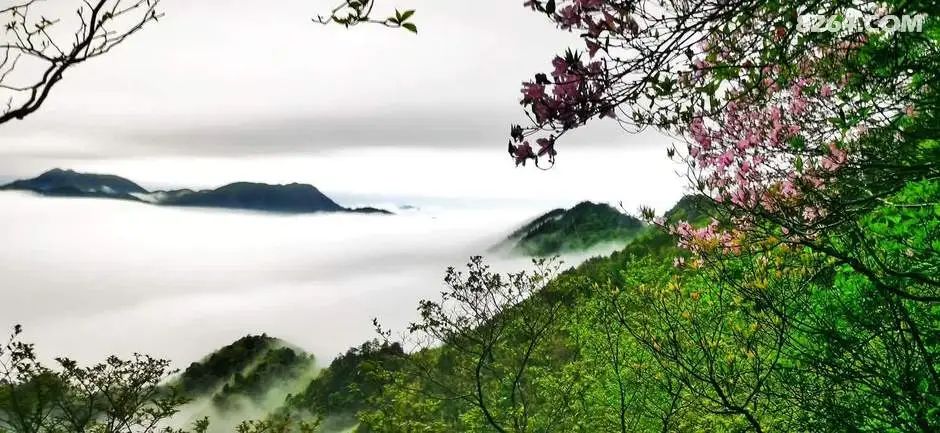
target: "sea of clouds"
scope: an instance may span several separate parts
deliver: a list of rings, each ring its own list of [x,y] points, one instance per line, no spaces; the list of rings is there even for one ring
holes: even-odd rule
[[[417,300],[438,297],[446,267],[463,265],[471,255],[484,254],[498,271],[515,271],[526,267],[530,260],[487,253],[487,249],[539,212],[523,209],[408,210],[394,216],[336,214],[322,215],[286,215],[206,209],[168,208],[112,200],[48,198],[17,192],[1,192],[0,201],[0,326],[24,325],[24,339],[35,343],[42,359],[65,355],[83,362],[96,362],[111,354],[125,356],[138,352],[171,359],[180,368],[247,334],[269,333],[315,354],[322,364],[345,350],[375,336],[371,320],[378,317],[387,328],[400,329],[414,319]],[[574,264],[589,254],[565,258],[566,264]]]

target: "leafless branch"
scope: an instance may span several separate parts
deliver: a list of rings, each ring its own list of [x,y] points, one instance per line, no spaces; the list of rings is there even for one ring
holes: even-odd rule
[[[105,54],[150,23],[156,21],[163,16],[158,9],[160,0],[80,0],[74,17],[48,18],[43,14],[51,4],[40,0],[22,0],[11,5],[0,7],[0,23],[3,27],[0,37],[0,98],[6,101],[0,112],[0,124],[16,119],[22,119],[38,110],[47,100],[52,90],[63,78],[68,69],[85,61]]]

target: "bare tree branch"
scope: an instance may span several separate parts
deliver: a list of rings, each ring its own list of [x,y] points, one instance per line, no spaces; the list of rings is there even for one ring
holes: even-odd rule
[[[0,22],[3,26],[0,38],[0,124],[16,119],[22,119],[38,110],[46,101],[55,85],[62,80],[67,70],[85,61],[105,54],[150,23],[156,21],[163,16],[158,10],[159,0],[83,0],[79,2],[74,17],[48,18],[42,13],[49,4],[41,0],[22,0],[10,5],[0,7]]]

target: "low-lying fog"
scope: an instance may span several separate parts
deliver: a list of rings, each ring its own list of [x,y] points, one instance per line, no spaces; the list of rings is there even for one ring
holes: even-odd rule
[[[392,217],[338,214],[293,216],[217,210],[166,208],[112,200],[45,198],[26,193],[4,192],[0,194],[0,326],[9,328],[17,322],[25,326],[25,340],[36,343],[42,359],[65,355],[83,362],[101,361],[108,354],[128,355],[136,351],[169,358],[180,368],[245,334],[266,332],[312,352],[323,362],[373,336],[371,320],[375,317],[396,330],[414,318],[417,300],[437,296],[442,287],[441,278],[447,266],[462,266],[470,255],[481,254],[515,228],[545,209],[485,211],[462,210],[446,212],[408,211]],[[515,270],[525,266],[528,260],[493,257],[489,260],[499,270]],[[572,264],[580,258],[571,257],[565,263]]]

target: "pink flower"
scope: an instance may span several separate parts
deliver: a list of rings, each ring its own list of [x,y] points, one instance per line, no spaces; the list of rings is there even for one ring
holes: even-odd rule
[[[565,7],[560,11],[559,20],[558,19],[560,26],[564,29],[570,29],[581,24],[581,17],[577,9],[574,5],[570,5]]]
[[[847,155],[846,152],[838,148],[835,142],[829,142],[829,150],[830,156],[824,158],[821,162],[823,169],[831,172],[836,170],[846,163],[847,159]]]
[[[532,148],[527,141],[519,145],[515,146],[513,154],[515,158],[516,166],[522,165],[524,166],[527,160],[535,158]]]
[[[806,99],[800,96],[794,98],[791,102],[791,106],[790,107],[792,112],[797,115],[802,114],[806,109],[808,103]]]
[[[541,99],[545,97],[545,87],[546,86],[529,82],[523,83],[522,92],[524,96],[523,102],[530,102]]]
[[[819,214],[816,208],[812,207],[808,207],[804,209],[803,214],[804,219],[808,222],[812,222],[819,218]]]
[[[591,58],[595,57],[598,51],[602,48],[601,45],[596,42],[592,40],[588,39],[587,41],[586,39],[586,45],[588,49],[588,53]]]
[[[795,187],[792,181],[788,180],[784,180],[781,186],[781,193],[784,197],[789,198],[797,196],[798,192]]]
[[[557,153],[554,147],[555,143],[554,137],[550,138],[541,138],[536,141],[540,148],[538,156],[550,155],[548,156],[553,157],[558,154]]]
[[[568,72],[569,66],[563,58],[555,56],[552,63],[554,67],[553,76],[560,76],[565,74]]]
[[[718,165],[719,169],[723,169],[731,165],[734,159],[732,151],[728,150],[719,157],[718,161]]]

